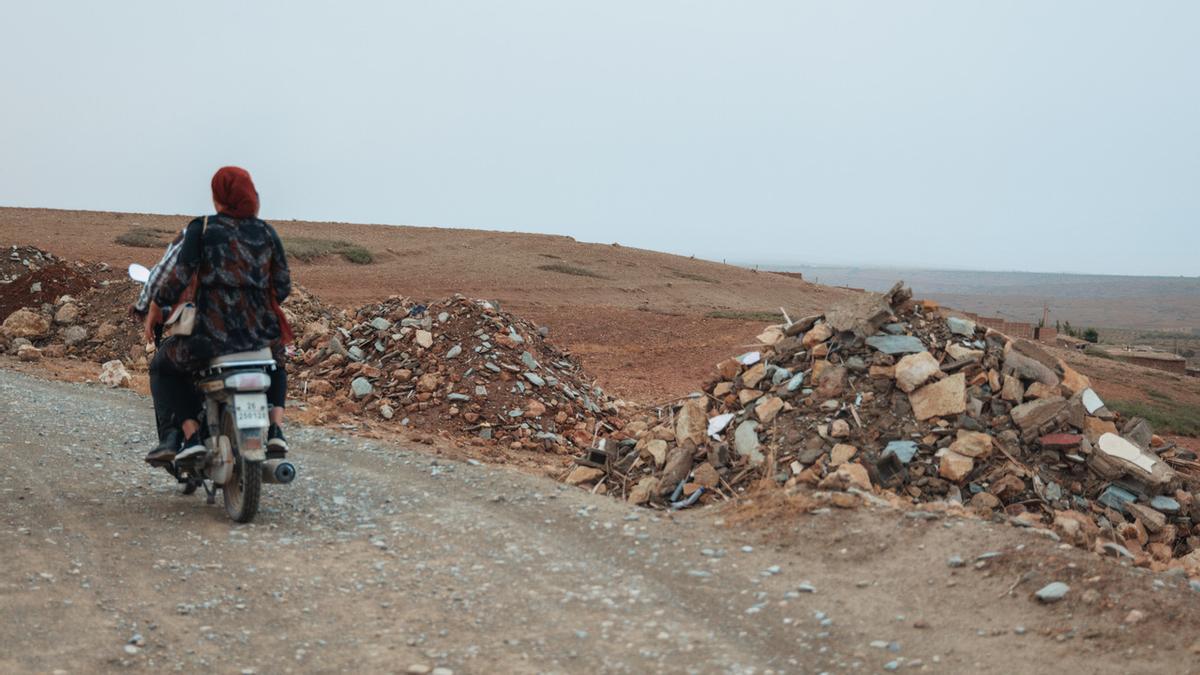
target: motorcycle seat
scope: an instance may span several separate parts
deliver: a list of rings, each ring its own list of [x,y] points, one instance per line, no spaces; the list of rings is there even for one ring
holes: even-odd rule
[[[211,360],[208,368],[225,368],[245,366],[275,365],[271,348],[264,348],[256,351],[241,352],[223,355]]]

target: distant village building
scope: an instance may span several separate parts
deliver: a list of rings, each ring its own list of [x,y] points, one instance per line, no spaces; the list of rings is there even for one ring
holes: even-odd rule
[[[1107,352],[1116,359],[1142,366],[1180,374],[1187,374],[1187,362],[1185,358],[1175,354],[1164,352],[1145,350],[1117,349],[1108,349]]]

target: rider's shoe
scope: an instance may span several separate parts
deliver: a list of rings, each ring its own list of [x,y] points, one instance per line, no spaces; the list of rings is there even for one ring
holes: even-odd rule
[[[283,455],[288,451],[288,444],[279,425],[272,424],[269,428],[267,446],[268,453]]]
[[[207,453],[207,448],[201,439],[201,435],[198,431],[183,443],[183,449],[175,456],[175,461],[179,462],[199,454]]]
[[[171,462],[176,456],[182,444],[182,432],[176,428],[169,431],[158,445],[146,455],[145,461],[149,463],[164,463]]]

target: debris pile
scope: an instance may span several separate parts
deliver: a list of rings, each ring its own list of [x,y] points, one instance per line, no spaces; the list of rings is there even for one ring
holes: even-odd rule
[[[836,506],[852,506],[862,498],[897,503],[950,502],[983,514],[1000,514],[1023,526],[1048,529],[1064,540],[1155,568],[1179,567],[1200,575],[1200,505],[1196,455],[1157,438],[1144,419],[1123,420],[1106,408],[1085,377],[1032,341],[1014,339],[943,310],[934,303],[912,301],[911,292],[899,284],[886,294],[863,294],[820,315],[770,327],[758,338],[764,347],[718,364],[716,378],[701,392],[653,415],[631,419],[600,448],[578,459],[574,482],[613,493],[632,502],[679,507],[731,497],[757,481],[792,487],[805,485],[830,493]]]
[[[369,413],[379,420],[469,434],[516,449],[536,449],[568,454],[590,446],[598,433],[618,429],[616,404],[584,373],[577,359],[546,341],[546,330],[499,310],[494,303],[457,296],[428,306],[404,297],[393,297],[383,303],[367,305],[352,313],[330,312],[316,303],[299,302],[288,309],[297,326],[299,352],[289,363],[293,391],[316,407],[327,403],[348,414]]]

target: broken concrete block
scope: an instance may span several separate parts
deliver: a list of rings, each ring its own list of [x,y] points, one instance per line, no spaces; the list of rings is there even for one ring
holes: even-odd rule
[[[959,483],[965,479],[974,468],[974,459],[948,450],[941,455],[939,466],[939,475],[947,480],[955,483]]]
[[[909,401],[915,417],[922,421],[934,417],[962,414],[966,409],[966,382],[964,373],[958,373],[933,384],[929,384],[909,394]]]
[[[911,354],[925,351],[925,346],[919,338],[911,336],[879,335],[874,335],[865,339],[866,343],[871,347],[888,355]]]
[[[985,433],[959,429],[957,432],[956,439],[949,447],[950,451],[975,459],[984,459],[990,455],[993,447],[993,437]]]
[[[895,376],[897,387],[906,393],[910,393],[925,383],[933,376],[940,371],[940,366],[936,359],[927,351],[923,351],[905,356],[898,361],[895,366]]]

